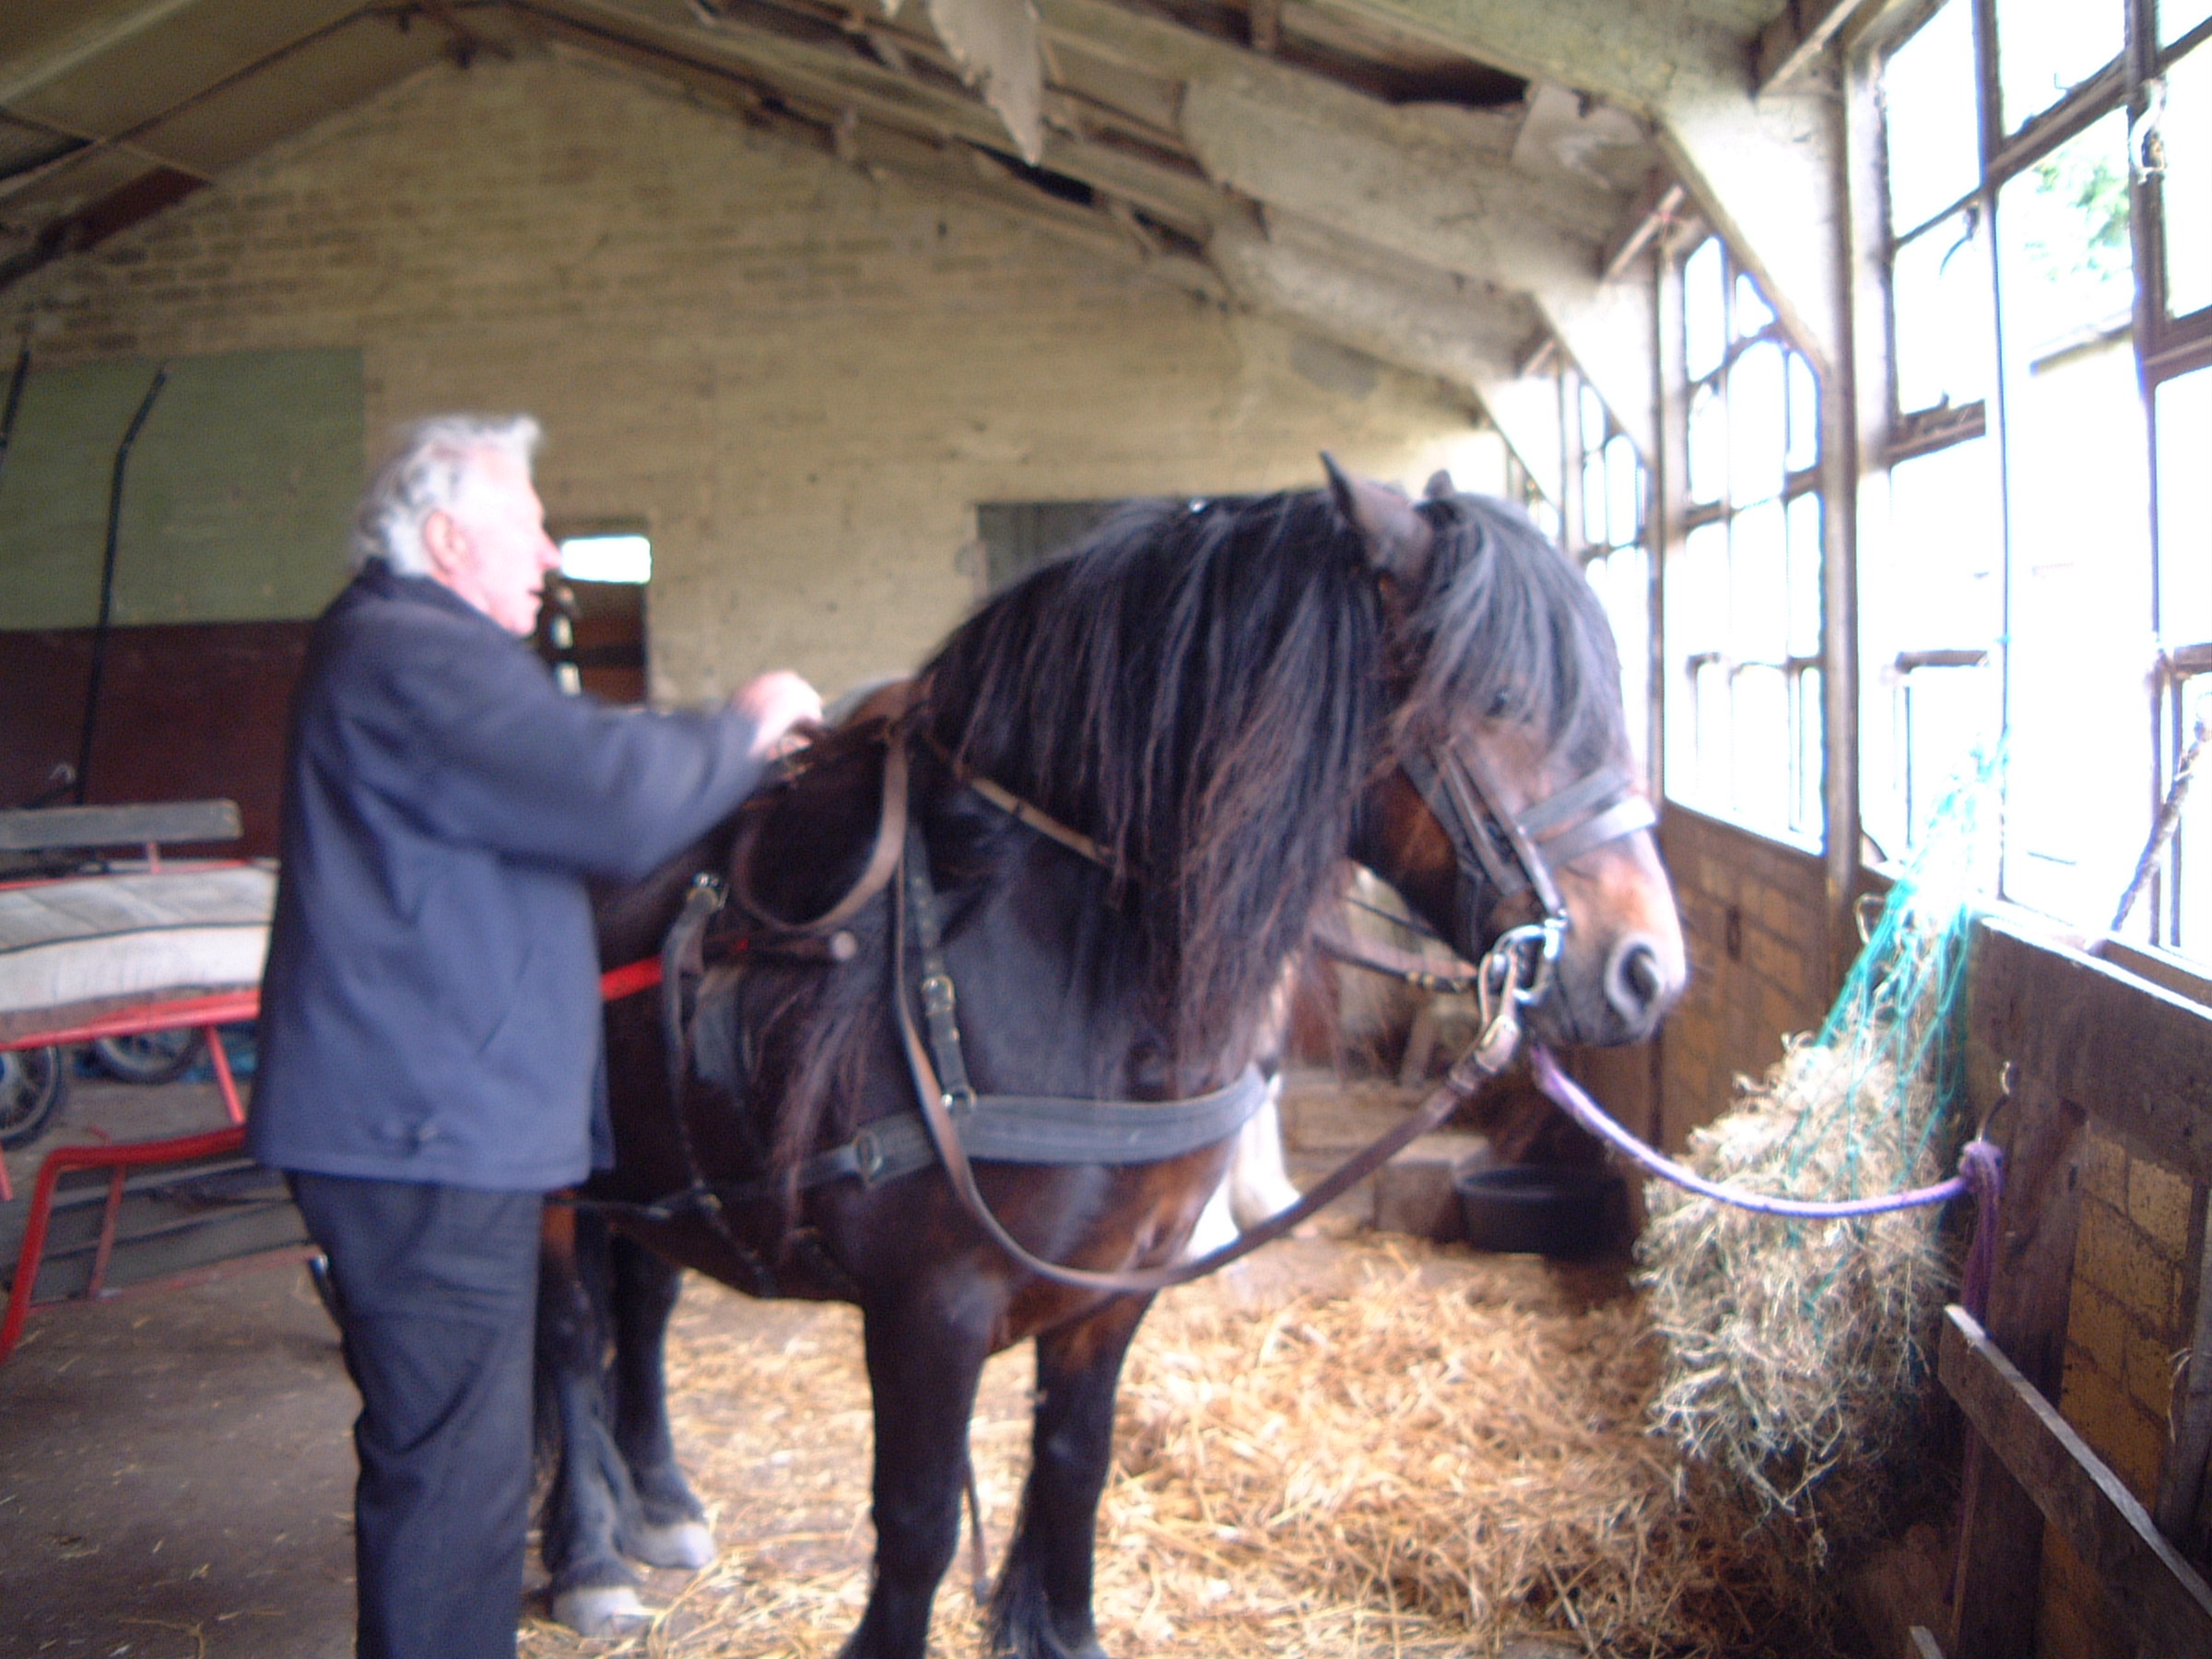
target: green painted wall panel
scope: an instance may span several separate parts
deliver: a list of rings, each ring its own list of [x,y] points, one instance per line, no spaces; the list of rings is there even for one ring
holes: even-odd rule
[[[314,616],[344,583],[348,523],[363,486],[364,410],[362,355],[357,348],[242,352],[171,360],[170,378],[131,455],[119,543],[113,615],[118,624],[278,620]],[[31,372],[0,482],[0,629],[86,627],[97,620],[100,568],[114,452],[157,368],[151,360],[122,360]]]

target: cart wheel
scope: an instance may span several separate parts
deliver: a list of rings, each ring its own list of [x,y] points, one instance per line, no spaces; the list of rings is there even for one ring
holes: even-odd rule
[[[124,1082],[145,1085],[165,1084],[182,1076],[199,1057],[204,1046],[203,1033],[197,1029],[184,1028],[95,1040],[90,1047],[100,1066],[112,1077]]]
[[[13,1147],[33,1141],[42,1134],[60,1109],[65,1094],[66,1062],[62,1049],[55,1047],[0,1052],[0,1147]]]

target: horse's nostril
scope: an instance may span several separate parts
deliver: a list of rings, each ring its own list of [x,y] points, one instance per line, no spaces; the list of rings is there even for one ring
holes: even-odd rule
[[[1617,947],[1607,965],[1605,985],[1607,1000],[1624,1019],[1641,1023],[1652,1016],[1665,993],[1665,978],[1656,948],[1642,938],[1630,938]]]

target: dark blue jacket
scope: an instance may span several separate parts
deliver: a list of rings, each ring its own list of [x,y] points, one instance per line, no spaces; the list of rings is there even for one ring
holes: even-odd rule
[[[532,651],[444,586],[371,562],[332,605],[315,628],[293,710],[276,906],[263,987],[260,1058],[247,1144],[262,1163],[290,1170],[507,1190],[544,1190],[582,1180],[592,1162],[592,1117],[600,1081],[601,1010],[587,876],[641,877],[730,813],[759,781],[752,721],[733,712],[665,714],[616,711],[588,697],[563,696]]]

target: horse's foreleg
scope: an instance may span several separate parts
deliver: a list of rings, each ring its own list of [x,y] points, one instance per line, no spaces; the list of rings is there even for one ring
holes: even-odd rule
[[[988,1316],[967,1318],[920,1297],[894,1305],[872,1305],[865,1309],[865,1335],[875,1419],[873,1511],[877,1537],[874,1582],[864,1618],[842,1651],[842,1659],[924,1659],[934,1594],[955,1552],[968,1465],[968,1430],[980,1374],[988,1347]]]
[[[637,1577],[621,1558],[616,1544],[626,1506],[634,1508],[627,1472],[607,1430],[604,1397],[605,1229],[596,1218],[549,1206],[541,1261],[537,1326],[537,1385],[540,1436],[557,1461],[542,1519],[541,1552],[551,1579],[547,1593],[554,1618],[586,1635],[606,1634],[647,1615],[636,1594]],[[603,1276],[596,1296],[592,1276]]]
[[[1104,1659],[1097,1639],[1091,1608],[1096,1512],[1111,1460],[1115,1391],[1125,1351],[1150,1302],[1150,1297],[1124,1297],[1087,1318],[1043,1333],[1036,1338],[1037,1377],[1031,1465],[1017,1530],[994,1594],[991,1613],[992,1651],[1021,1659]]]
[[[637,1500],[635,1515],[626,1515],[617,1540],[623,1553],[653,1566],[696,1570],[713,1559],[714,1546],[702,1509],[676,1463],[667,1413],[664,1345],[668,1323],[681,1290],[681,1271],[673,1263],[633,1241],[617,1235],[609,1246],[615,1353],[610,1377],[615,1442],[628,1469]]]

